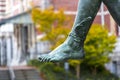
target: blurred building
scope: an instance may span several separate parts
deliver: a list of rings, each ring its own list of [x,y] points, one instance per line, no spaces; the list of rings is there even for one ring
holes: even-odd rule
[[[29,9],[30,7],[31,9],[30,5],[30,1],[32,0],[0,0],[0,16],[2,16],[0,19],[5,18],[6,18],[16,15],[25,11]]]
[[[1,19],[0,24],[0,65],[3,66],[10,65],[10,62],[12,66],[13,65],[20,65],[19,62],[19,61],[23,63],[23,65],[26,65],[26,61],[25,60],[26,56],[24,55],[28,55],[30,59],[30,56],[31,58],[30,52],[35,53],[35,48],[34,50],[36,42],[35,41],[36,37],[35,39],[36,34],[35,31],[35,27],[33,23],[32,22],[30,15],[30,8],[31,10],[30,4],[30,0],[0,0],[1,2],[1,6],[0,8],[2,12],[3,10],[4,9],[4,13],[1,13],[5,15],[4,16],[0,14],[1,18],[0,19]],[[21,56],[21,61],[20,59]],[[4,8],[3,7],[4,4]],[[33,56],[35,56],[34,54]],[[11,63],[12,61],[13,63]],[[33,49],[30,49],[31,48]]]
[[[0,0],[1,1],[1,5],[5,4],[4,8],[0,6],[0,10],[2,8],[2,10],[4,9],[4,16],[0,14],[1,18],[0,19],[0,38],[0,66],[9,66],[10,64],[14,66],[17,65],[26,65],[27,59],[28,58],[34,58],[36,55],[38,49],[38,53],[48,53],[46,52],[50,51],[50,43],[48,41],[42,42],[38,42],[36,45],[36,33],[35,26],[32,21],[30,16],[31,8],[34,6],[40,6],[42,10],[43,9],[47,8],[49,6],[44,6],[47,4],[45,0],[12,0]],[[38,46],[38,48],[35,47]],[[39,48],[40,46],[40,50]]]
[[[6,0],[0,0],[0,20],[4,18],[5,17],[6,9]]]
[[[1,27],[0,28],[0,65],[3,66],[15,65],[19,65],[24,64],[22,65],[26,65],[26,60],[32,58],[34,57],[32,56],[36,56],[36,52],[37,54],[35,47],[36,49],[36,37],[35,26],[32,21],[30,16],[30,12],[26,12],[22,13],[18,15],[5,19],[0,22]],[[34,55],[32,54],[33,52],[34,54]],[[20,64],[18,63],[22,63]]]
[[[0,20],[6,18],[13,16],[14,16],[21,13],[30,9],[34,6],[40,6],[42,10],[43,9],[44,9],[48,7],[47,5],[49,5],[49,0],[0,0]]]

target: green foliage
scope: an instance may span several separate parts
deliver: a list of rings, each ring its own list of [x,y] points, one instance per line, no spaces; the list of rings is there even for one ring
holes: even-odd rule
[[[70,65],[74,67],[76,67],[76,66],[81,64],[81,60],[69,60]]]
[[[114,47],[116,46],[114,45],[116,41],[116,36],[114,35],[108,35],[108,31],[105,29],[100,25],[94,24],[91,28],[87,36],[84,47],[85,51],[86,54],[85,59],[81,60],[70,60],[69,62],[72,66],[76,67],[76,66],[81,64],[82,62],[82,65],[87,66],[89,66],[85,68],[89,68],[88,70],[92,71],[93,74],[96,74],[101,67],[104,67],[104,64],[108,62],[109,60],[109,54],[111,54]],[[103,68],[102,70],[104,70]]]
[[[62,67],[59,63],[59,65],[54,63],[42,63],[37,60],[31,60],[30,62],[29,60],[29,65],[32,66],[38,67],[36,68],[40,70],[41,78],[42,76],[43,80],[78,80],[75,76],[74,72],[71,73],[69,70],[69,72],[65,72],[64,68],[63,70],[63,65]],[[114,76],[116,75],[111,74],[107,71],[104,69],[103,68],[104,71],[103,72],[99,71],[99,73],[95,75],[91,74],[91,71],[89,69],[88,70],[86,66],[82,65],[81,66],[81,73],[80,80],[119,80],[118,77]]]
[[[66,76],[68,80],[76,80],[76,77],[70,72],[66,72],[62,66],[54,63],[41,63],[37,60],[31,60],[29,63],[30,66],[33,66],[37,67],[40,71],[40,73],[43,79],[46,80],[65,80]]]
[[[112,53],[112,51],[115,46],[116,39],[115,35],[108,35],[108,31],[99,25],[93,25],[89,32],[85,42],[85,46],[84,49],[85,47],[86,56],[84,60],[82,61],[85,63],[92,66],[96,67],[101,66],[105,66],[103,65],[109,61],[109,59],[108,55],[111,53]]]
[[[81,79],[79,80],[88,80],[86,79],[91,80],[118,80],[120,79],[116,76],[112,74],[104,68],[103,67],[101,71],[99,68],[99,72],[96,74],[91,74],[94,73],[90,70],[88,70],[90,69],[81,64]]]
[[[51,9],[49,9],[42,11],[39,9],[34,9],[32,12],[32,18],[34,22],[38,25],[38,30],[41,32],[46,34],[46,36],[41,40],[48,40],[55,46],[52,46],[52,50],[53,49],[62,43],[63,43],[68,34],[68,33],[70,30],[67,26],[69,21],[68,17],[67,19],[62,10],[56,13]]]

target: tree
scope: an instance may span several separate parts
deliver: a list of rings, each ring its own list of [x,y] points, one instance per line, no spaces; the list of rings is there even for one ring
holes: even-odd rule
[[[92,66],[94,70],[98,67],[101,66],[105,66],[103,65],[109,61],[109,57],[108,57],[111,52],[112,54],[112,51],[115,46],[114,43],[115,45],[116,40],[116,36],[114,35],[108,35],[108,33],[107,29],[104,28],[99,25],[93,25],[89,32],[85,42],[85,46],[84,49],[85,47],[86,56],[84,60],[83,59],[83,63],[88,64],[90,66]]]
[[[85,59],[81,60],[71,60],[69,61],[72,66],[76,67],[76,72],[77,70],[76,74],[79,76],[77,77],[79,80],[80,76],[79,78],[80,74],[80,65],[82,64],[86,64],[83,66],[89,66],[89,69],[91,69],[94,75],[95,73],[96,75],[97,69],[97,68],[102,67],[104,67],[105,63],[107,63],[109,60],[109,54],[111,54],[114,47],[115,47],[116,37],[115,35],[108,35],[108,33],[107,29],[103,28],[101,25],[96,24],[92,25],[92,26],[87,36],[84,47],[86,55]]]
[[[52,49],[53,49],[59,45],[64,41],[68,34],[70,30],[67,25],[68,25],[68,21],[70,24],[70,21],[68,17],[67,19],[62,10],[56,13],[51,9],[47,9],[43,11],[40,11],[42,10],[35,8],[37,9],[33,9],[32,14],[32,18],[35,23],[39,26],[38,29],[38,30],[46,35],[42,40],[49,40],[53,46],[52,45]]]

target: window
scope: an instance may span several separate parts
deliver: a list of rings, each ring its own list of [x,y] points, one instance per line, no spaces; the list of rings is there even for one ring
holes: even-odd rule
[[[40,5],[42,9],[48,8],[50,5],[50,1],[48,0],[41,0],[41,5]]]

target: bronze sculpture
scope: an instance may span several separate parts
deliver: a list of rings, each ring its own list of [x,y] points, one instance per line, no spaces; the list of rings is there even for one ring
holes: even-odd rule
[[[79,0],[78,7],[78,13],[77,13],[73,27],[69,35],[63,44],[62,44],[54,50],[48,54],[44,55],[46,54],[40,56],[39,59],[42,62],[57,62],[64,61],[70,59],[80,59],[84,58],[85,54],[84,53],[84,42],[86,38],[86,36],[93,21],[99,9],[102,2],[105,4],[110,12],[110,13],[114,19],[117,23],[119,26],[120,24],[120,0]]]

